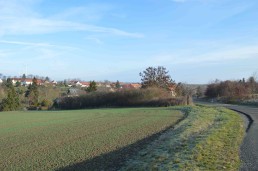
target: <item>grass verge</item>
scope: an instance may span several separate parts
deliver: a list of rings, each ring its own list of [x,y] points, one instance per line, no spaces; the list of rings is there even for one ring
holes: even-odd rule
[[[239,148],[243,139],[244,131],[243,121],[238,114],[225,108],[197,106],[195,107],[186,107],[181,109],[189,116],[174,128],[164,134],[157,140],[150,144],[147,148],[143,149],[133,158],[128,160],[125,166],[120,170],[236,170],[240,167]]]

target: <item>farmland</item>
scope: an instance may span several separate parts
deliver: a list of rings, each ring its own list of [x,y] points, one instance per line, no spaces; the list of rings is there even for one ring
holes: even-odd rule
[[[132,149],[137,150],[143,147],[151,136],[177,123],[183,116],[180,111],[172,108],[132,108],[128,109],[104,109],[82,110],[59,111],[23,112],[19,111],[15,112],[0,112],[0,170],[42,170],[85,169],[86,166],[89,170],[105,168],[111,166],[115,160],[118,163],[125,158],[135,154]]]

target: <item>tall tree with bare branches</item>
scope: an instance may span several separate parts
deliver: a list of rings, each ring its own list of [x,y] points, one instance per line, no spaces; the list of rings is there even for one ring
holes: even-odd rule
[[[144,71],[139,74],[141,77],[141,83],[143,88],[152,87],[158,87],[167,89],[170,85],[174,83],[174,82],[171,78],[171,77],[168,73],[170,72],[168,71],[167,71],[165,67],[161,66],[156,67],[158,68],[153,67],[149,67]]]

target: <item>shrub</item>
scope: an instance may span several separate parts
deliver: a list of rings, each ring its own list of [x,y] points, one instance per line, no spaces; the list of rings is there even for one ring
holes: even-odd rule
[[[86,95],[71,97],[65,97],[58,100],[58,103],[55,104],[55,107],[63,109],[78,109],[86,108],[109,107],[144,107],[151,106],[149,107],[160,106],[170,106],[175,105],[186,104],[185,99],[183,98],[172,98],[165,90],[157,88],[147,88],[149,89],[129,90],[125,90],[114,92],[93,92]]]
[[[52,106],[53,104],[53,102],[47,99],[44,99],[43,101],[42,99],[41,106],[48,107]]]
[[[231,81],[227,80],[227,81],[218,82],[214,83],[208,85],[205,93],[206,97],[211,98],[218,98],[222,101],[228,103],[235,103],[239,101],[239,100],[243,100],[248,99],[251,93],[250,90],[250,86],[248,83],[241,81]]]

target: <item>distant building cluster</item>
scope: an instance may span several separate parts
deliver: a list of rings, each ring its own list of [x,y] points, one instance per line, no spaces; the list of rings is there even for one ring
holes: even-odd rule
[[[113,92],[121,90],[138,89],[139,89],[143,86],[139,83],[129,83],[119,82],[119,84],[116,82],[96,82],[97,87],[98,90],[107,91]],[[58,82],[54,80],[50,81],[51,80],[37,79],[37,84],[39,85],[52,86],[54,87],[58,85],[58,84],[67,86],[71,88],[76,88],[78,92],[80,90],[77,88],[87,88],[90,86],[90,82],[84,81],[72,80],[66,81],[62,81]],[[10,78],[13,84],[16,85],[18,81],[19,82],[21,86],[28,86],[32,84],[33,83],[33,79],[31,78]],[[171,96],[175,97],[176,95],[175,91],[176,87],[176,84],[172,84],[168,87],[171,94]],[[0,78],[0,84],[4,83],[3,82],[2,78],[1,80]],[[77,93],[75,94],[79,94],[81,93]]]
[[[119,84],[118,86],[116,82],[96,82],[97,87],[100,87],[110,89],[110,91],[114,91],[118,89],[139,89],[141,88],[141,84],[139,83],[129,83],[119,82]],[[72,80],[64,82],[63,81],[59,82],[55,81],[56,80],[51,81],[42,79],[37,79],[37,84],[40,85],[50,85],[55,86],[59,83],[62,83],[69,87],[86,88],[87,88],[90,86],[90,82],[74,80]],[[16,82],[19,82],[21,86],[28,86],[32,84],[33,83],[33,79],[31,78],[10,78],[12,82],[14,85],[18,83]],[[4,82],[2,81],[4,80],[0,79],[0,84]]]
[[[107,83],[103,82],[96,82],[97,87],[102,87],[114,89],[137,89],[141,88],[141,84],[139,83],[127,83],[119,82],[119,87],[117,87],[116,82],[111,82]],[[88,82],[72,80],[73,81],[69,81],[68,84],[69,87],[80,87],[84,88],[85,86],[85,88],[89,87],[90,83],[91,82]]]
[[[137,83],[126,83],[120,82],[119,84],[114,82],[96,82],[97,90],[97,91],[112,92],[123,90],[135,89],[139,89],[141,88],[141,84]],[[67,86],[70,87],[69,90],[68,97],[70,97],[82,95],[86,94],[86,91],[84,91],[80,88],[87,88],[90,86],[90,82],[78,81],[71,80],[73,81],[68,81]]]
[[[90,83],[91,82],[85,82],[73,80],[74,81],[69,81],[68,86],[70,87],[74,86],[79,87],[85,87],[85,88],[89,87]]]
[[[18,83],[16,82],[20,82],[22,86],[27,86],[32,84],[33,83],[33,79],[31,78],[11,78],[11,80],[14,85]],[[50,81],[39,79],[37,79],[37,84],[39,85],[43,85],[50,84],[54,86],[58,85],[57,84],[57,82],[53,80],[54,81]]]
[[[48,80],[44,79],[37,79],[37,84],[41,86],[52,86],[54,87],[58,85],[61,86],[65,86],[70,87],[70,95],[76,95],[85,94],[85,93],[84,89],[88,88],[90,86],[90,82],[84,81],[75,80],[61,81],[58,82],[54,80],[50,81],[48,78]],[[139,89],[143,86],[139,83],[132,83],[116,82],[112,82],[106,81],[104,82],[96,82],[97,90],[100,91],[106,91],[113,92],[122,90]],[[28,86],[32,84],[34,79],[30,78],[10,78],[13,84],[13,85],[17,85],[18,81],[19,82],[21,86]],[[171,84],[168,88],[172,97],[176,97],[176,92],[175,90],[177,85],[175,84]],[[2,84],[4,80],[0,79],[0,84]]]

